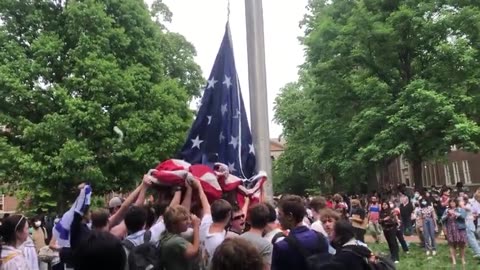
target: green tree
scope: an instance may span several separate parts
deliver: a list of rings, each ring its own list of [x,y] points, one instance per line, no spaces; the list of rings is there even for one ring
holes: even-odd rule
[[[351,1],[347,0],[321,1],[315,0],[309,3],[309,12],[304,21],[305,31],[306,61],[301,73],[313,80],[304,89],[306,99],[314,104],[305,112],[312,120],[306,132],[311,134],[309,143],[315,147],[337,147],[333,151],[311,152],[325,171],[344,182],[368,179],[372,172],[387,161],[402,154],[411,162],[414,172],[414,180],[417,187],[422,187],[422,161],[442,159],[453,144],[476,152],[480,141],[480,129],[478,125],[480,57],[479,45],[480,31],[480,3],[473,1],[402,0],[398,1],[370,0]]]
[[[170,32],[163,26],[161,18],[170,19],[171,13],[161,1],[157,1],[151,10],[140,0],[75,0],[66,1],[31,0],[27,1],[0,1],[0,123],[11,129],[2,133],[0,140],[0,179],[6,182],[9,190],[29,199],[31,207],[43,210],[64,206],[74,186],[82,181],[91,181],[97,194],[111,190],[129,189],[142,174],[158,162],[173,155],[182,143],[193,116],[188,107],[189,102],[198,92],[202,79],[200,70],[193,60],[195,48],[181,36]]]

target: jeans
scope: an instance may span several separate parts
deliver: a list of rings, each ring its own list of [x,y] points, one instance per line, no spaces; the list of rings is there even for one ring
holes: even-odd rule
[[[466,223],[467,228],[466,228],[468,244],[473,251],[474,255],[479,255],[480,257],[480,247],[478,242],[475,236],[475,226],[473,220],[467,220]]]
[[[412,221],[410,217],[407,218],[403,219],[402,218],[403,230],[403,234],[407,236],[410,236],[412,233]]]
[[[403,231],[403,226],[399,227],[396,232],[396,237],[401,245],[404,252],[408,252],[409,250],[408,246],[404,238]]]
[[[396,235],[397,231],[398,231],[397,228],[393,228],[388,230],[383,230],[384,234],[386,240],[390,251],[392,261],[399,261],[399,248]]]
[[[428,251],[436,250],[435,229],[435,224],[433,218],[425,218],[423,222],[423,230],[424,246],[427,252]]]

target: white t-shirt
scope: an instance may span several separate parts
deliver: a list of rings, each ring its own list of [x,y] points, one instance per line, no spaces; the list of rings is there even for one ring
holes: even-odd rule
[[[39,263],[37,252],[34,245],[33,241],[30,237],[18,248],[21,249],[24,256],[26,260],[30,270],[39,270]]]
[[[279,233],[283,231],[279,228],[277,228],[264,235],[264,237],[262,237],[270,243],[272,242],[274,236]],[[283,239],[284,239],[284,237],[280,237],[275,241],[277,242]]]
[[[326,237],[328,237],[326,231],[325,232],[322,222],[320,220],[316,220],[318,221],[313,222],[311,226],[311,229],[316,231],[322,234]]]
[[[135,245],[133,246],[138,246],[144,243],[144,238],[145,230],[142,230],[133,234],[128,235],[125,239],[130,241]]]
[[[0,270],[31,270],[26,259],[21,250],[15,248],[11,246],[6,246],[5,244],[2,248],[1,252],[0,257],[3,260],[7,260],[0,266]]]
[[[224,229],[222,232],[214,233],[209,232],[210,227],[213,223],[211,214],[206,214],[202,219],[200,226],[199,236],[200,238],[201,262],[200,264],[202,269],[209,269],[210,264],[214,253],[216,249],[224,240],[226,236],[226,232]]]
[[[155,244],[155,245],[159,243],[161,235],[166,229],[163,219],[159,219],[156,224],[155,224],[150,228],[151,236],[150,243]]]

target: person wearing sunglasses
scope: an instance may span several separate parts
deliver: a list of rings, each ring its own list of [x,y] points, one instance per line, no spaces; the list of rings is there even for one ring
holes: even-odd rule
[[[232,204],[232,214],[230,222],[228,227],[228,231],[227,238],[238,236],[244,232],[245,231],[246,219],[246,213],[249,208],[250,204],[250,199],[246,196],[244,205],[241,209],[237,204]]]
[[[12,215],[4,220],[0,228],[0,270],[30,270],[27,260],[20,248],[22,244],[26,241],[29,235],[29,230],[28,221],[26,217],[22,215]]]

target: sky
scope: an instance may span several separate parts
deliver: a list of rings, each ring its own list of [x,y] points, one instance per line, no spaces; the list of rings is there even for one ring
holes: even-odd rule
[[[298,77],[298,66],[304,62],[304,51],[297,38],[303,34],[298,24],[306,12],[306,7],[308,0],[263,0],[264,25],[266,60],[268,104],[270,138],[278,138],[282,132],[281,126],[273,123],[274,111],[274,100],[282,86],[290,82],[296,81]],[[206,79],[210,73],[223,36],[227,19],[228,0],[163,0],[173,13],[172,23],[167,24],[168,30],[180,33],[195,46],[197,53],[195,60],[200,66]],[[239,76],[242,93],[248,115],[250,110],[248,82],[248,63],[247,56],[245,11],[244,0],[231,0],[230,7],[230,25],[232,36],[237,71]],[[146,0],[147,4],[152,0]]]

